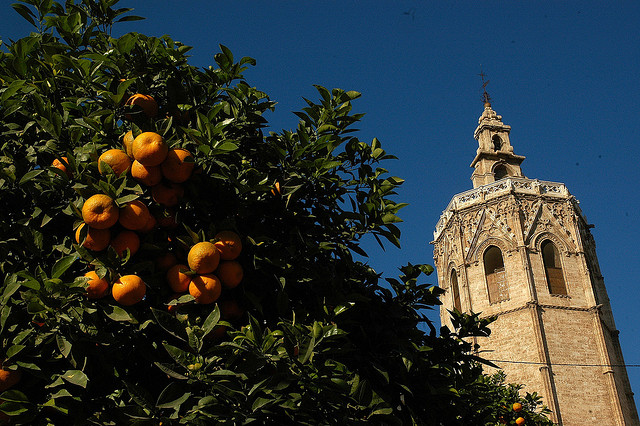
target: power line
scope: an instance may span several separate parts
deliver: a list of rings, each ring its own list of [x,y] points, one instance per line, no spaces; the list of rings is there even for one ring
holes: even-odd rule
[[[502,360],[498,360],[486,359],[486,361],[497,363],[509,363],[518,364],[539,365],[544,366],[548,365],[555,366],[565,366],[588,367],[626,367],[640,367],[640,364],[589,364],[567,363],[550,363],[527,361],[518,361]]]

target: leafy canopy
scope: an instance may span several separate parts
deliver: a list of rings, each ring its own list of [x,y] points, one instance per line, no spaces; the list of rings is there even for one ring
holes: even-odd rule
[[[189,48],[167,36],[156,38],[133,32],[114,39],[110,34],[114,22],[139,20],[114,0],[51,1],[27,0],[12,7],[36,28],[30,35],[3,46],[0,52],[0,272],[0,355],[4,369],[22,371],[21,382],[0,394],[0,409],[18,423],[39,424],[272,424],[493,424],[506,417],[502,407],[520,399],[527,421],[545,423],[536,395],[524,399],[501,379],[484,377],[467,337],[487,334],[489,321],[454,313],[459,329],[438,333],[421,311],[438,304],[439,289],[421,282],[433,269],[427,265],[405,265],[400,276],[382,285],[379,274],[352,254],[366,255],[359,242],[364,235],[399,246],[398,212],[405,204],[393,200],[402,179],[390,175],[381,164],[392,158],[375,138],[370,144],[359,140],[354,126],[363,116],[351,110],[360,93],[317,86],[319,101],[306,100],[295,130],[264,134],[266,113],[276,105],[267,95],[248,84],[242,74],[256,62],[247,56],[238,61],[224,45],[214,57],[216,65],[201,70],[188,64]],[[127,131],[160,133],[171,147],[187,149],[194,155],[195,169],[178,207],[166,207],[155,201],[151,190],[128,175],[99,174],[97,159],[106,149],[119,148]],[[241,286],[225,291],[216,305],[200,305],[189,294],[175,295],[168,285],[159,259],[171,255],[184,264],[189,247],[200,241],[211,241],[220,230],[232,230],[242,237],[244,248],[239,260],[245,272]],[[161,226],[141,236],[141,249],[118,256],[113,248],[95,252],[77,243],[73,231],[82,224],[82,204],[93,194],[108,194],[120,207],[136,199],[147,204]],[[85,273],[92,269],[111,283],[122,275],[137,274],[146,282],[146,299],[131,306],[121,306],[110,296],[87,300]],[[124,103],[134,93],[150,94],[159,106],[158,116],[148,118],[140,108]],[[235,303],[239,314],[224,312],[225,303]],[[51,165],[55,158],[67,164],[67,172]]]

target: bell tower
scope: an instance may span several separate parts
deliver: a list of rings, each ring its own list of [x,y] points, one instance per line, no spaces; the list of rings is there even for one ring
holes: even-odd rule
[[[510,139],[510,128],[493,109],[485,90],[484,105],[474,136],[478,143],[476,155],[471,164],[473,189],[454,196],[440,217],[434,233],[434,262],[437,270],[439,286],[444,289],[440,314],[442,324],[451,327],[449,310],[480,313],[482,317],[495,317],[490,337],[476,339],[482,357],[491,361],[505,371],[508,381],[525,384],[525,390],[538,392],[552,411],[551,419],[561,425],[592,425],[597,426],[640,425],[620,346],[611,308],[597,260],[594,240],[588,223],[575,197],[571,195],[564,184],[527,178],[522,174],[521,165],[525,157],[514,154]]]

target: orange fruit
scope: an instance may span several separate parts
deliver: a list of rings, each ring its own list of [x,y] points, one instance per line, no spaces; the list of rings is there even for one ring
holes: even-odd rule
[[[146,291],[146,286],[143,280],[138,275],[125,275],[117,279],[112,286],[112,294],[115,301],[124,306],[130,306],[141,301],[145,295]]]
[[[20,381],[22,374],[20,370],[11,370],[0,367],[0,392],[4,392],[15,385]]]
[[[271,191],[272,195],[276,196],[281,194],[280,183],[277,181],[276,181],[273,189],[271,189]]]
[[[119,176],[129,170],[131,166],[131,160],[124,151],[117,149],[110,149],[101,154],[98,160],[98,169],[101,174],[105,174],[107,170],[104,164],[108,164],[113,170],[115,174]]]
[[[70,178],[72,177],[72,173],[71,172],[68,168],[69,165],[67,157],[61,157],[61,162],[58,158],[54,159],[51,165],[52,166],[61,170]]]
[[[193,171],[195,163],[192,154],[187,150],[179,148],[173,148],[175,149],[170,149],[165,160],[161,165],[162,175],[171,182],[178,183],[182,183],[189,179]]]
[[[166,277],[167,281],[174,292],[179,293],[185,292],[189,289],[189,285],[192,279],[190,275],[185,274],[185,272],[189,272],[189,266],[182,264],[176,264],[170,268],[167,272]]]
[[[514,412],[520,412],[522,409],[522,404],[518,402],[515,402],[512,407]]]
[[[184,194],[184,190],[182,186],[178,184],[172,183],[168,185],[161,183],[152,187],[152,198],[158,203],[164,206],[168,207],[172,207],[177,205]]]
[[[154,216],[150,214],[148,219],[144,227],[140,229],[140,232],[146,233],[150,232],[154,229],[155,229],[158,224],[157,220]]]
[[[233,260],[237,258],[240,254],[242,250],[242,243],[239,235],[232,231],[222,231],[215,235],[215,244],[220,252],[221,259],[226,260]]]
[[[96,194],[86,200],[82,208],[82,216],[85,223],[89,226],[96,229],[107,229],[114,225],[118,221],[119,211],[113,199],[107,195],[101,194]]]
[[[135,200],[128,203],[120,209],[118,222],[125,228],[131,230],[139,230],[145,227],[151,215],[146,205],[141,200]]]
[[[224,286],[231,289],[237,287],[243,279],[243,269],[239,262],[234,260],[230,261],[226,261],[222,260],[219,264],[217,269],[215,273],[219,278]]]
[[[133,131],[129,130],[123,137],[123,146],[125,153],[129,156],[127,157],[133,158],[132,146],[134,140]]]
[[[131,173],[132,177],[147,186],[152,186],[156,185],[160,183],[162,179],[162,172],[160,166],[146,166],[142,164],[136,160],[134,160],[131,167]]]
[[[147,117],[151,118],[156,116],[158,112],[158,104],[151,95],[141,94],[137,93],[128,98],[125,105],[134,105],[140,107],[144,113]],[[131,120],[131,115],[127,113],[126,117]]]
[[[216,325],[212,331],[206,336],[205,335],[205,339],[209,339],[218,340],[223,338],[226,333],[227,327],[224,325]]]
[[[143,132],[134,139],[132,147],[133,158],[145,166],[158,166],[164,161],[167,156],[169,149],[162,136],[154,132]]]
[[[109,244],[111,236],[111,231],[108,229],[97,229],[88,227],[87,234],[82,246],[90,250],[95,251],[99,251],[103,250],[107,248]],[[81,233],[86,224],[82,223],[77,229],[75,235],[76,240],[78,244],[80,244]]]
[[[518,417],[515,421],[516,425],[520,426],[525,424],[525,419],[522,417]]]
[[[220,254],[215,245],[209,242],[200,242],[192,246],[188,254],[187,258],[190,269],[200,274],[205,274],[213,272],[218,266],[220,259]]]
[[[155,263],[157,269],[163,272],[165,272],[178,263],[176,256],[172,252],[168,252],[163,255],[156,258]]]
[[[108,283],[104,278],[100,278],[95,271],[89,271],[83,276],[91,278],[87,283],[88,285],[87,290],[87,297],[90,299],[95,299],[103,297],[107,294],[108,288],[109,287]]]
[[[120,232],[117,236],[112,239],[110,244],[114,249],[119,256],[122,257],[126,249],[129,249],[130,253],[130,257],[136,254],[140,247],[140,240],[137,234],[130,230],[125,230]]]
[[[243,315],[244,311],[235,300],[229,299],[219,303],[220,314],[222,318],[229,321],[235,321],[240,319]]]
[[[222,293],[222,286],[220,280],[213,274],[194,275],[188,287],[189,292],[195,299],[196,303],[201,304],[210,304],[216,301]]]

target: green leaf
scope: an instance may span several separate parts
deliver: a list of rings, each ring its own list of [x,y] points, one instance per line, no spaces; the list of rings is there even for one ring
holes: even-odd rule
[[[130,315],[127,311],[122,308],[118,306],[111,305],[106,306],[104,311],[106,316],[115,321],[117,321],[137,323],[137,321],[132,317]]]
[[[275,401],[272,399],[259,397],[254,400],[254,401],[252,405],[252,412],[256,412],[257,411],[269,403]]]
[[[220,311],[217,303],[214,310],[208,315],[203,324],[202,329],[204,337],[213,330],[218,323],[220,316]]]
[[[176,317],[164,311],[155,308],[151,308],[152,313],[155,318],[158,325],[163,329],[173,336],[177,338],[186,342],[188,340],[188,336],[186,332],[185,327]]]
[[[72,346],[70,342],[62,335],[60,334],[56,334],[56,341],[58,348],[60,352],[65,358],[68,357],[71,351]]]
[[[62,258],[57,261],[52,268],[51,274],[51,278],[60,278],[69,267],[77,260],[78,256],[76,255],[70,255]]]
[[[70,383],[81,387],[85,389],[89,380],[88,376],[83,372],[79,370],[69,370],[60,376],[65,380]]]
[[[32,170],[28,172],[23,176],[19,182],[19,186],[33,179],[41,174],[44,170],[42,169],[38,169],[36,170]]]
[[[179,384],[174,382],[166,386],[158,397],[156,404],[156,409],[165,409],[169,408],[178,409],[184,402],[188,400],[191,395],[190,391],[186,393],[184,387]]]

